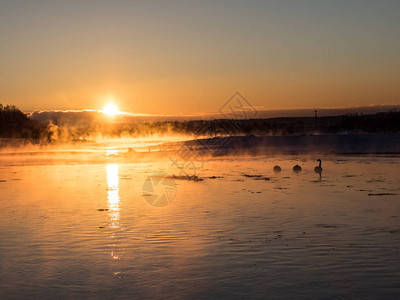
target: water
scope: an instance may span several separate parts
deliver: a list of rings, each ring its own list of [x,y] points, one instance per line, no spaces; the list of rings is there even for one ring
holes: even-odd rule
[[[204,177],[218,176],[197,182],[177,179],[167,179],[175,184],[169,195],[170,204],[160,208],[150,205],[147,188],[143,189],[144,182],[154,173],[179,174],[179,169],[171,167],[170,160],[136,163],[128,159],[118,159],[99,151],[91,153],[58,153],[14,155],[2,154],[0,158],[0,298],[60,297],[119,298],[125,297],[148,298],[207,298],[213,297],[234,298],[354,298],[375,299],[400,298],[400,156],[371,156],[323,157],[323,174],[321,178],[313,170],[316,158],[288,156],[217,158],[207,160],[199,176]],[[292,173],[291,166],[300,164],[304,170],[298,174]],[[277,163],[283,168],[280,174],[273,173],[272,168]],[[157,185],[156,193],[165,193],[165,189]],[[261,178],[245,176],[263,175]]]

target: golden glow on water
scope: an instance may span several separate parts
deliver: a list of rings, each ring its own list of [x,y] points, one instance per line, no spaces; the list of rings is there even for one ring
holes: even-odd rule
[[[240,288],[251,290],[265,287],[272,290],[272,298],[290,297],[286,282],[299,282],[303,286],[315,287],[315,278],[322,278],[319,282],[325,289],[310,290],[324,297],[327,286],[332,286],[331,295],[348,295],[353,283],[361,278],[376,291],[372,298],[379,298],[378,293],[390,289],[398,293],[399,263],[398,259],[400,218],[400,187],[398,179],[400,159],[392,156],[378,157],[326,157],[323,161],[322,179],[314,172],[315,158],[285,156],[263,157],[218,157],[207,160],[200,176],[205,180],[198,182],[175,179],[178,191],[173,201],[165,207],[153,207],[143,196],[143,184],[148,175],[159,172],[178,175],[179,169],[172,169],[170,160],[144,162],[104,159],[105,149],[98,149],[103,163],[86,163],[86,155],[64,154],[77,164],[53,163],[59,157],[51,153],[54,158],[51,164],[44,165],[41,157],[29,156],[30,164],[21,165],[16,156],[9,156],[0,167],[0,183],[2,206],[0,213],[0,256],[4,262],[0,280],[0,293],[15,298],[27,298],[33,293],[46,298],[49,292],[45,285],[55,284],[61,287],[76,286],[77,282],[83,282],[81,293],[93,294],[97,292],[108,298],[122,298],[128,294],[136,298],[157,298],[161,292],[167,297],[194,298],[210,286],[210,272],[219,278],[227,278],[226,289],[221,290],[219,280],[212,290],[232,299]],[[302,165],[303,172],[294,173],[292,167],[296,164]],[[364,286],[350,291],[358,295],[364,292]],[[283,169],[278,173],[274,173],[273,165],[278,165]],[[349,286],[343,285],[343,274],[348,278]],[[280,284],[284,289],[273,290]]]
[[[119,187],[118,172],[119,166],[115,164],[108,164],[106,168],[107,170],[107,195],[109,214],[109,222],[111,228],[119,228],[119,221],[120,217],[119,212]]]

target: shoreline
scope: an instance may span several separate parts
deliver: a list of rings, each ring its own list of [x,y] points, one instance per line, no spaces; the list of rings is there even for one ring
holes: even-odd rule
[[[356,134],[353,133],[349,134],[298,135],[282,136],[233,136],[204,138],[175,142],[162,143],[156,146],[140,147],[130,146],[129,143],[118,149],[119,154],[125,157],[132,157],[138,155],[147,157],[172,154],[178,154],[182,151],[190,151],[197,152],[202,155],[218,156],[246,154],[244,155],[285,154],[293,155],[302,154],[322,154],[327,155],[331,154],[336,155],[375,155],[386,154],[393,155],[400,154],[400,133],[377,133]],[[105,147],[103,143],[87,142],[80,142],[72,141],[68,143],[54,143],[42,144],[35,141],[20,139],[0,139],[0,153],[4,154],[9,153],[9,154],[19,152],[23,153],[70,152],[74,153],[81,152],[91,152],[88,148]],[[127,153],[128,148],[136,149],[135,153]]]
[[[234,136],[219,138],[219,137],[195,140],[184,142],[184,145],[196,148],[201,151],[207,151],[216,156],[224,155],[245,154],[295,154],[310,153],[333,154],[400,154],[400,133],[384,133],[382,134],[339,134],[317,135],[287,136]]]

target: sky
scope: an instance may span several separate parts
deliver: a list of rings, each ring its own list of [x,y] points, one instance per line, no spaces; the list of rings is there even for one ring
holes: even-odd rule
[[[225,1],[112,1],[58,0],[42,1],[0,0],[0,103],[15,105],[25,111],[40,110],[101,109],[111,101],[122,111],[147,114],[191,114],[217,111],[237,90],[255,107],[262,109],[292,109],[400,104],[400,0],[361,0]]]

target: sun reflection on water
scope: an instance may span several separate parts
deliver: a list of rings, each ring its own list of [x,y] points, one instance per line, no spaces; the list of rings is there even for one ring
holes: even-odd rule
[[[109,220],[109,224],[111,228],[119,228],[120,226],[119,221],[120,217],[119,210],[119,190],[118,169],[118,165],[114,164],[108,164],[107,167],[107,195],[109,214],[108,213]]]
[[[106,168],[107,170],[107,198],[108,204],[107,202],[108,210],[108,224],[111,229],[120,229],[120,214],[119,209],[120,211],[119,204],[120,201],[119,196],[119,166],[116,164],[108,164]],[[120,259],[119,255],[116,253],[118,249],[117,245],[115,243],[115,232],[113,232],[111,236],[111,243],[110,241],[111,252],[110,254],[112,258],[116,260]]]

